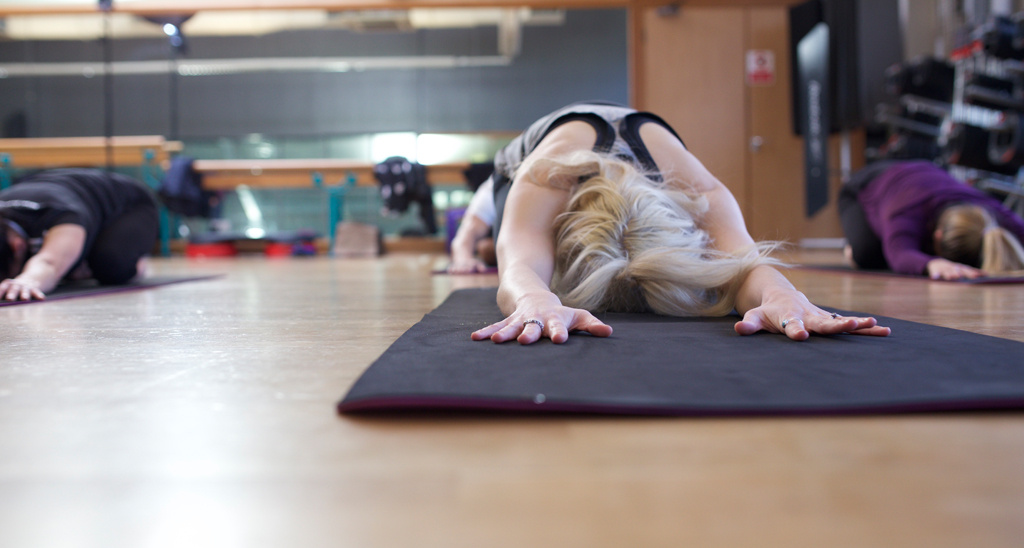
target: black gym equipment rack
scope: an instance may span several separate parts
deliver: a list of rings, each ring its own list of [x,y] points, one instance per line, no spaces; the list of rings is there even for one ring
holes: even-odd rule
[[[887,89],[896,100],[891,104],[879,105],[875,120],[888,128],[888,141],[878,150],[877,159],[928,159],[944,165],[953,176],[981,189],[1003,198],[1006,206],[1024,215],[1024,12],[1009,16],[997,16],[967,34],[968,40],[953,52],[949,60],[932,57],[923,57],[893,66],[887,72]]]

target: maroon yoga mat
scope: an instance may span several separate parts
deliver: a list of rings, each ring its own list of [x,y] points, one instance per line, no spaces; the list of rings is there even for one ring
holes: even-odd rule
[[[173,284],[219,278],[222,275],[202,275],[200,276],[156,276],[133,281],[126,284],[116,285],[99,285],[94,281],[72,282],[58,286],[55,290],[47,294],[45,300],[19,301],[0,301],[0,307],[50,302],[74,298],[96,296],[155,288]]]
[[[1024,276],[988,276],[972,279],[944,280],[939,279],[934,280],[924,275],[903,274],[885,270],[873,270],[857,269],[843,265],[820,265],[807,264],[803,265],[794,265],[793,268],[834,272],[840,272],[846,274],[873,276],[892,277],[925,281],[966,284],[971,285],[1002,284],[1024,284]]]

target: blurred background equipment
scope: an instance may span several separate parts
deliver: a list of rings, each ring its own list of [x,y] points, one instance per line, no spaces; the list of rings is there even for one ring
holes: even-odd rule
[[[1024,207],[1024,143],[1022,139],[1021,114],[1024,109],[1024,14],[1017,13],[1012,15],[993,15],[981,24],[963,29],[958,42],[947,59],[936,56],[922,56],[891,66],[886,73],[888,100],[877,107],[875,120],[885,125],[887,132],[884,142],[867,152],[868,159],[926,159],[947,167],[952,174],[961,180],[1005,198],[1006,205],[1020,212]]]
[[[425,166],[399,156],[393,156],[376,165],[373,172],[380,185],[380,191],[384,204],[384,214],[402,214],[414,203],[419,207],[419,215],[423,225],[422,229],[407,229],[402,235],[432,235],[437,233],[437,224],[431,189],[427,179]]]

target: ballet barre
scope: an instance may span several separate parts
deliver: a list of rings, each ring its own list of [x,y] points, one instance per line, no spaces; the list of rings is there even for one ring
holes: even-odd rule
[[[283,188],[322,188],[328,191],[328,233],[332,250],[334,245],[334,227],[342,220],[345,195],[354,187],[373,187],[378,185],[374,172],[375,163],[362,161],[335,159],[281,159],[247,160],[232,159],[228,160],[196,160],[192,166],[202,177],[203,189],[213,191],[231,191],[243,186],[254,189]],[[426,165],[428,184],[466,182],[464,171],[471,165],[467,162]]]
[[[173,154],[183,149],[179,141],[167,141],[161,136],[118,136],[109,138],[101,137],[30,138],[0,139],[0,163],[5,170],[22,169],[46,169],[70,167],[104,167],[109,166],[121,167],[150,166],[156,169]]]
[[[98,168],[131,167],[140,169],[142,182],[154,190],[161,183],[162,165],[174,154],[181,151],[184,145],[178,141],[168,141],[162,136],[116,136],[111,138],[100,137],[22,138],[0,139],[0,189],[10,186],[13,182],[16,171],[64,168]],[[161,208],[160,234],[161,252],[165,255],[169,255],[169,219],[167,213]]]

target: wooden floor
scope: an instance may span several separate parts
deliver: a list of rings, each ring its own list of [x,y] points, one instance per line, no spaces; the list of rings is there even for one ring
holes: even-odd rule
[[[1018,547],[1024,545],[1024,413],[835,418],[689,419],[458,416],[352,417],[335,415],[334,405],[367,366],[455,287],[494,285],[494,276],[430,276],[443,259],[428,255],[393,255],[377,260],[292,259],[154,260],[155,274],[224,273],[223,278],[125,294],[0,308],[0,547],[525,547],[681,546],[710,547]],[[793,270],[788,275],[819,304],[876,313],[1024,341],[1024,286],[972,287],[946,283]],[[835,251],[810,256],[814,262],[839,260]]]

